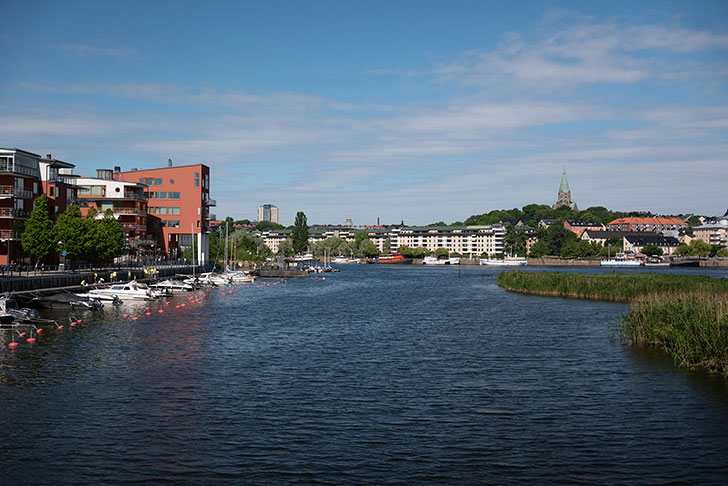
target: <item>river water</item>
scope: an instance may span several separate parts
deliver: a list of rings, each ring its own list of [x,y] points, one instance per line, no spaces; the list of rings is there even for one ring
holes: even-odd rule
[[[336,274],[235,289],[231,295],[209,290],[198,304],[183,296],[150,305],[153,316],[144,316],[144,305],[127,305],[95,314],[78,314],[84,321],[73,329],[46,330],[35,345],[22,344],[13,352],[3,343],[0,352],[0,456],[3,484],[189,483],[270,484],[616,484],[724,484],[728,475],[728,383],[721,377],[678,369],[660,350],[636,348],[615,338],[617,322],[628,308],[623,304],[536,297],[506,292],[495,285],[498,270],[491,268],[349,265]],[[681,270],[727,277],[727,271]],[[124,312],[141,316],[137,322],[123,317]]]

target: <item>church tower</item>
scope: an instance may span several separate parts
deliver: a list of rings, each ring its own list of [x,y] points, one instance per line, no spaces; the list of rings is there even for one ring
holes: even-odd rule
[[[565,166],[562,174],[561,183],[559,189],[556,203],[552,206],[553,210],[563,206],[568,206],[574,211],[578,211],[578,207],[576,203],[571,200],[571,192],[569,187],[565,169]]]

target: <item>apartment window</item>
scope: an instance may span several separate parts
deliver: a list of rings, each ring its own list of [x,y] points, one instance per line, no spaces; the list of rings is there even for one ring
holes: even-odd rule
[[[199,172],[195,172],[195,187],[199,187],[200,183],[200,176]]]
[[[169,192],[168,195],[168,199],[176,199],[176,200],[180,199],[180,192]]]

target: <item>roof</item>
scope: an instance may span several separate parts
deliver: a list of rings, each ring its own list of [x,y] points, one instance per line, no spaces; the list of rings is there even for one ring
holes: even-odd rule
[[[620,224],[656,224],[660,225],[665,224],[675,224],[684,225],[688,224],[684,221],[676,218],[670,217],[627,217],[623,218],[619,218],[612,221],[607,225]]]
[[[630,235],[624,237],[631,245],[642,247],[651,244],[658,246],[679,246],[679,241],[673,237],[668,237],[656,234],[648,234]]]
[[[584,231],[583,236],[585,235],[590,238],[599,239],[622,238],[628,236],[636,236],[645,235],[645,232],[619,231],[614,231],[594,230],[588,229]]]
[[[601,227],[603,226],[600,222],[592,220],[566,220],[567,223],[571,226],[575,226],[584,227],[582,226],[591,227]]]
[[[559,191],[565,193],[571,192],[570,191],[570,190],[567,179],[566,173],[564,168],[562,175]]]

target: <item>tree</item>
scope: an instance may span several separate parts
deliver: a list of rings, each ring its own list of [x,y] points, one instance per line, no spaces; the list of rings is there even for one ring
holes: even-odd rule
[[[255,228],[260,231],[268,230],[280,230],[285,228],[284,226],[279,224],[268,221],[261,221],[256,224]]]
[[[434,253],[436,257],[449,257],[449,250],[446,248],[437,248]]]
[[[291,238],[294,250],[297,253],[301,253],[307,250],[308,244],[309,232],[306,215],[302,211],[298,211],[294,223],[294,227],[292,231]]]
[[[530,251],[529,256],[533,258],[540,258],[548,254],[548,246],[542,241],[538,241],[532,246]]]
[[[723,258],[728,257],[728,249],[724,248],[721,248],[717,250],[715,256]]]
[[[46,260],[56,248],[57,242],[54,226],[49,214],[49,207],[48,200],[45,194],[42,194],[35,200],[33,209],[22,236],[22,246],[25,253],[37,262]]]
[[[383,246],[383,253],[386,254],[390,254],[391,252],[391,239],[388,235],[385,239]]]
[[[367,239],[363,244],[361,250],[364,256],[370,258],[375,257],[379,255],[379,251],[377,247],[371,240]]]
[[[92,238],[95,250],[93,257],[103,260],[110,260],[123,254],[125,238],[121,225],[114,217],[111,209],[107,209],[103,217],[95,226],[95,230]]]
[[[59,215],[55,224],[56,238],[62,242],[62,249],[66,251],[68,260],[76,260],[87,255],[89,245],[88,238],[89,234],[86,230],[82,214],[79,208],[76,204],[72,204],[67,207],[66,211]]]
[[[285,239],[279,243],[278,254],[287,257],[293,256],[295,252],[294,249],[293,244],[291,239]]]
[[[642,248],[642,253],[643,253],[648,256],[659,256],[663,255],[663,249],[654,244],[648,244]]]

